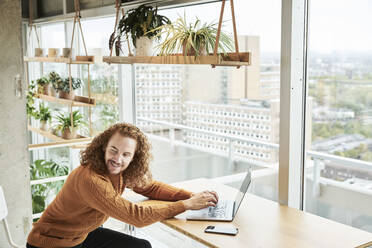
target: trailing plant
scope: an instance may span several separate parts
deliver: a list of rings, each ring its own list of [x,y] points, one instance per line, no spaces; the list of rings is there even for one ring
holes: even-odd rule
[[[195,22],[188,24],[186,19],[186,14],[183,18],[179,17],[175,22],[167,24],[150,31],[151,32],[157,32],[156,37],[165,36],[165,41],[157,46],[160,52],[160,55],[167,55],[183,51],[183,55],[193,55],[198,56],[205,51],[208,54],[214,51],[218,27],[218,23],[206,23],[202,24],[200,19],[197,18]],[[221,30],[218,47],[223,53],[233,50],[233,43],[231,38]]]
[[[36,88],[34,81],[30,81],[32,82],[29,84],[27,93],[26,98],[27,102],[26,103],[26,109],[28,117],[35,117],[36,109],[34,106],[34,101],[35,103],[34,97],[33,97],[35,93],[35,86]]]
[[[117,32],[116,31],[110,36],[109,45],[110,51],[115,43],[117,57],[118,55],[118,51],[121,50],[121,38],[128,39],[129,34],[131,36],[132,42],[136,48],[136,40],[141,37],[145,36],[150,39],[157,36],[156,35],[162,30],[158,29],[153,32],[148,32],[166,24],[170,24],[170,20],[166,17],[158,14],[158,9],[151,6],[147,6],[143,4],[137,8],[129,11],[123,16],[118,25]]]
[[[41,159],[33,162],[30,166],[30,179],[35,180],[47,178],[51,177],[64,176],[68,174],[69,170],[68,166],[60,165],[52,161],[48,161]],[[49,193],[57,193],[61,188],[63,184],[63,181],[59,181],[55,182],[42,184],[31,185],[32,197],[32,204],[33,214],[43,212],[46,206],[46,199]]]
[[[51,120],[52,118],[51,111],[50,113],[50,108],[44,105],[44,103],[40,103],[42,104],[39,104],[39,111],[36,112],[35,118],[38,119],[43,122],[47,122]]]
[[[72,112],[73,120],[71,123],[71,115],[68,113],[64,114],[60,112],[58,114],[56,117],[56,130],[64,131],[67,129],[69,129],[71,133],[72,131],[72,122],[74,128],[78,128],[87,125],[85,121],[83,119],[83,115],[78,112],[80,111],[77,110]]]

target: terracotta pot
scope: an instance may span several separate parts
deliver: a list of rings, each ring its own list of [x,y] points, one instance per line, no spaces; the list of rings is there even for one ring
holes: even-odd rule
[[[196,54],[196,52],[194,48],[192,47],[189,48],[186,55],[186,51],[186,41],[185,41],[182,46],[182,55],[185,56],[195,56]],[[205,46],[201,46],[199,49],[199,55],[206,55],[206,53]]]
[[[72,100],[74,100],[74,97],[75,95],[73,90],[69,92],[70,93],[64,91],[60,91],[58,92],[59,98],[67,99]]]
[[[76,138],[76,128],[73,128],[73,130],[71,133],[70,129],[66,129],[62,132],[62,136],[60,136],[64,139],[72,139]]]
[[[49,129],[49,127],[48,122],[44,121],[40,121],[40,129],[44,131],[48,131]]]
[[[149,37],[144,36],[137,39],[136,42],[135,56],[152,56],[153,40],[148,38]]]

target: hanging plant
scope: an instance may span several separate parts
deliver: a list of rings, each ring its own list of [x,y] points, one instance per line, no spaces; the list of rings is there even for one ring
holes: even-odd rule
[[[180,52],[181,50],[183,55],[199,56],[202,54],[208,54],[214,51],[218,28],[218,23],[204,23],[203,25],[198,17],[194,23],[187,23],[186,16],[185,14],[184,17],[179,17],[175,22],[167,24],[150,31],[151,32],[158,32],[156,37],[165,36],[164,42],[157,46],[160,52],[160,55],[168,55]],[[232,39],[221,30],[218,47],[223,53],[233,50],[233,44]]]
[[[147,32],[164,25],[165,24],[169,24],[170,20],[166,17],[158,14],[158,9],[151,6],[141,5],[138,8],[130,10],[123,16],[118,25],[117,31],[113,32],[110,37],[109,44],[109,49],[111,50],[115,44],[116,55],[120,54],[121,48],[121,40],[127,40],[130,36],[134,46],[137,48],[137,42],[140,38],[145,37],[151,40],[156,37],[156,36],[161,30],[156,31],[152,32]]]

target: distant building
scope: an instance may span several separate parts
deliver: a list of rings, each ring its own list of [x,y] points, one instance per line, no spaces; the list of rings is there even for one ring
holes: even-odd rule
[[[359,134],[342,134],[344,135],[339,135],[326,139],[325,139],[318,141],[313,141],[311,146],[312,150],[324,152],[332,154],[335,152],[341,152],[353,149],[363,144],[369,145],[372,144],[372,139],[366,139],[363,135]]]
[[[136,108],[137,118],[147,118],[157,120],[165,121],[178,124],[182,123],[182,97],[183,93],[181,71],[182,71],[182,67],[175,65],[164,66],[154,65],[137,65],[135,69],[136,71],[135,83],[136,103]],[[156,130],[162,128],[156,124],[138,120],[137,125],[146,130]]]
[[[345,109],[332,109],[325,107],[320,107],[318,108],[314,108],[313,111],[313,115],[312,117],[315,122],[323,122],[342,121],[347,121],[355,119],[355,115],[354,111]]]
[[[279,139],[279,101],[275,100],[269,101],[248,101],[243,101],[238,104],[213,104],[190,101],[184,103],[184,124],[188,126],[211,132],[232,136],[236,136],[257,141],[261,141],[271,143],[278,143]],[[184,142],[198,147],[215,151],[227,152],[229,148],[229,142],[227,139],[188,130],[183,133]],[[264,146],[240,141],[234,142],[235,154],[234,155],[267,162],[277,162],[277,151],[273,149]]]

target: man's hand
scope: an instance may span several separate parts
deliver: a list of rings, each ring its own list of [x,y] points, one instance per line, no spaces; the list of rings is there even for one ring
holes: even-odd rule
[[[194,194],[188,199],[183,201],[184,204],[187,210],[197,210],[211,206],[216,206],[216,205],[218,201],[218,194],[214,191],[209,191],[207,190],[202,192]]]

